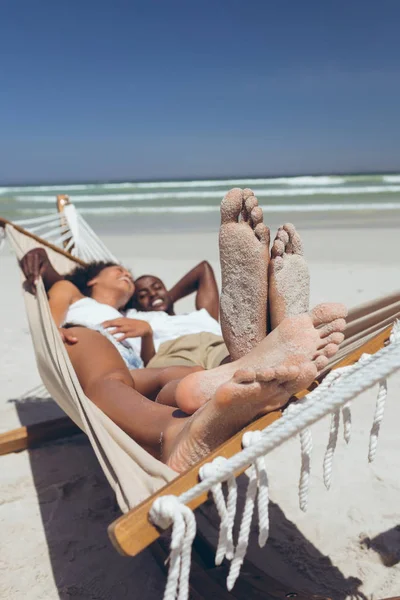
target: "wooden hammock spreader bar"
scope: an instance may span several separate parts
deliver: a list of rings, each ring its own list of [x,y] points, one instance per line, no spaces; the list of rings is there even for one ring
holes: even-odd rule
[[[57,195],[56,200],[57,209],[60,214],[60,223],[62,227],[68,228],[68,222],[66,218],[63,214],[65,206],[71,204],[70,200],[68,195],[62,194],[61,195]],[[67,239],[63,241],[64,248],[67,248],[72,236],[72,232],[71,236]],[[74,247],[74,244],[71,245],[71,251]]]
[[[26,426],[21,427],[2,434],[0,434],[0,455],[4,455],[12,452],[16,452],[36,447],[48,441],[53,441],[57,439],[78,434],[84,432],[68,417],[62,417],[53,419]]]
[[[8,225],[12,226],[16,230],[39,243],[40,244],[47,247],[56,252],[68,258],[78,264],[84,266],[88,263],[53,244],[43,239],[27,230],[12,222],[0,217],[0,227],[4,228]]]
[[[281,416],[281,412],[277,411],[264,416],[252,423],[222,445],[204,459],[155,493],[136,507],[113,522],[108,528],[108,534],[114,546],[122,555],[135,556],[157,539],[161,532],[149,521],[149,512],[156,498],[170,494],[178,496],[197,484],[199,470],[202,465],[213,460],[216,456],[222,456],[228,458],[242,450],[241,442],[244,431],[263,429],[276,420]],[[390,326],[335,365],[334,369],[354,364],[365,353],[374,354],[383,347],[388,340],[392,329]],[[207,494],[203,494],[187,504],[191,509],[195,509],[207,500]],[[307,395],[309,391],[317,386],[319,382],[314,382],[309,389],[295,395],[299,399]],[[238,476],[241,472],[237,472],[234,476]]]

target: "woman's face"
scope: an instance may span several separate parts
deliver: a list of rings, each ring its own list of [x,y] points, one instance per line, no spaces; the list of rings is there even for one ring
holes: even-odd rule
[[[132,274],[126,269],[120,265],[115,265],[113,266],[105,267],[97,276],[90,281],[88,285],[95,287],[100,290],[109,290],[119,293],[121,301],[121,306],[127,303],[132,296],[135,290],[134,280]]]

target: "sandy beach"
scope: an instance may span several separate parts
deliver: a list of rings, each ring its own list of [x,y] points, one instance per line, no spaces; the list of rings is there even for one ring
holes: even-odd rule
[[[339,438],[331,490],[327,492],[322,483],[322,462],[330,423],[326,420],[313,427],[314,445],[311,492],[308,513],[302,513],[298,506],[297,489],[299,470],[298,440],[293,440],[268,456],[268,469],[271,485],[271,539],[263,551],[252,550],[251,559],[285,583],[340,600],[351,598],[380,599],[400,594],[400,440],[399,436],[400,408],[398,397],[400,374],[389,379],[389,396],[376,459],[371,466],[367,460],[368,439],[377,391],[373,389],[354,402],[352,439],[349,447]],[[158,599],[162,597],[164,577],[148,550],[136,559],[122,558],[113,550],[105,528],[118,514],[116,503],[84,434],[52,443],[37,449],[0,457],[1,488],[0,497],[1,540],[0,545],[0,598],[15,600],[52,600],[72,598],[86,600]],[[389,227],[319,228],[300,228],[311,273],[311,304],[326,301],[341,301],[350,307],[400,288],[399,248],[399,229]],[[0,336],[0,432],[55,416],[62,413],[49,397],[39,398],[35,389],[40,385],[24,310],[15,258],[6,249],[0,257],[1,300]],[[217,236],[214,231],[171,234],[103,236],[105,243],[136,275],[150,273],[160,276],[169,286],[201,259],[209,259],[219,279]],[[193,299],[186,299],[177,306],[182,313],[193,308]]]

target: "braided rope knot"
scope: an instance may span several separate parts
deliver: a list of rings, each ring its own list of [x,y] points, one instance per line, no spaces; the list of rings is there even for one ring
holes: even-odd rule
[[[149,515],[152,522],[160,528],[165,529],[172,525],[172,531],[170,549],[170,565],[167,582],[164,595],[164,600],[187,600],[189,592],[189,579],[191,559],[191,551],[194,538],[196,534],[196,523],[194,515],[192,511],[176,497],[172,495],[166,495],[156,499],[151,508]]]
[[[220,565],[225,557],[230,560],[232,559],[234,554],[233,533],[233,529],[237,503],[237,485],[234,475],[230,475],[227,480],[228,494],[226,503],[221,482],[211,486],[211,491],[221,522],[219,534],[218,544],[215,557],[215,564]],[[220,473],[222,468],[226,466],[227,459],[223,457],[216,457],[213,461],[202,466],[199,471],[199,477],[203,480]]]

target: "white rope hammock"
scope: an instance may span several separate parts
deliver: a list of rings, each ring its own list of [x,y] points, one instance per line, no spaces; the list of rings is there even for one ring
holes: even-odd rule
[[[200,482],[179,496],[163,496],[156,499],[150,511],[150,518],[155,525],[163,529],[172,526],[170,565],[164,600],[187,600],[189,591],[189,578],[192,544],[196,531],[195,515],[185,504],[204,493],[211,491],[221,520],[218,544],[215,561],[218,566],[225,557],[231,561],[227,582],[228,591],[232,589],[238,577],[247,549],[254,508],[257,501],[259,523],[259,543],[262,547],[267,541],[269,528],[268,507],[269,499],[265,455],[295,435],[300,434],[302,453],[302,462],[299,489],[299,501],[302,511],[306,509],[307,503],[312,444],[311,435],[307,427],[332,413],[328,444],[323,463],[324,482],[328,490],[331,484],[333,460],[341,414],[344,422],[344,437],[347,443],[350,438],[351,423],[350,402],[361,393],[378,383],[379,387],[377,402],[370,436],[368,460],[373,461],[376,454],[378,435],[383,416],[387,391],[386,378],[400,368],[400,325],[396,321],[390,337],[390,345],[373,355],[363,355],[356,364],[331,372],[318,387],[284,413],[282,417],[262,431],[246,432],[242,440],[243,450],[229,459],[218,457],[200,469]],[[232,474],[249,466],[246,472],[249,481],[236,547],[233,540],[233,525],[235,520],[237,496],[236,481]],[[222,482],[227,482],[227,497],[226,501],[222,488]]]
[[[118,263],[118,259],[112,254],[81,215],[78,212],[73,204],[69,203],[64,206],[63,212],[57,212],[38,217],[18,220],[15,223],[56,246],[87,262],[96,261],[112,261]],[[0,238],[0,251],[5,241]]]

